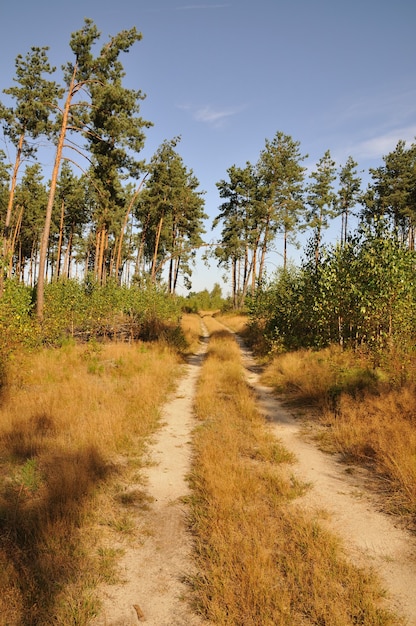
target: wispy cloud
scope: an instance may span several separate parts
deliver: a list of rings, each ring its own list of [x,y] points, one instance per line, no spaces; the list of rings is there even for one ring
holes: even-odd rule
[[[392,129],[379,135],[372,137],[355,145],[355,155],[360,158],[371,158],[380,157],[394,150],[399,140],[402,140],[408,143],[414,143],[416,135],[416,124],[412,124],[408,126]]]
[[[216,128],[222,127],[228,118],[232,117],[242,111],[246,106],[240,106],[221,108],[215,108],[209,104],[207,105],[197,106],[186,104],[181,104],[178,108],[190,112],[194,120],[211,125]]]

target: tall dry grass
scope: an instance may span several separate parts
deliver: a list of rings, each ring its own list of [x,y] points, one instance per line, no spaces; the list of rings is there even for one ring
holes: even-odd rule
[[[246,332],[248,323],[248,316],[243,314],[238,314],[231,312],[224,314],[218,314],[215,316],[217,320],[221,322],[226,326],[232,330],[232,331],[242,335]]]
[[[293,476],[292,458],[277,442],[256,410],[255,399],[245,382],[237,346],[230,334],[223,331],[213,334],[198,388],[196,410],[200,423],[195,434],[195,456],[190,480],[192,489],[190,525],[195,537],[197,574],[192,580],[198,610],[214,624],[236,626],[301,626],[323,624],[342,626],[354,624],[397,626],[399,621],[382,609],[380,603],[380,592],[369,574],[354,567],[345,559],[338,542],[314,521],[307,518],[296,505],[296,498],[304,489]]]
[[[197,314],[183,314],[181,320],[181,327],[187,346],[186,350],[183,351],[188,355],[198,352],[199,346],[202,336],[201,317]]]
[[[302,351],[280,355],[274,358],[263,375],[263,382],[272,386],[288,400],[303,408],[303,413],[309,418],[313,417],[326,428],[319,432],[320,442],[327,449],[343,453],[348,461],[364,464],[373,471],[386,508],[391,512],[405,516],[408,523],[416,526],[416,387],[411,376],[400,374],[401,384],[394,367],[386,361],[385,369],[374,370],[366,356],[332,347],[318,352]]]
[[[160,406],[171,389],[178,371],[178,358],[165,346],[138,344],[108,344],[104,345],[69,346],[58,350],[41,350],[36,354],[15,355],[7,370],[7,381],[0,406],[0,624],[18,626],[58,624],[87,624],[97,610],[94,588],[103,577],[111,577],[111,563],[116,559],[100,541],[107,525],[114,522],[115,511],[120,515],[119,528],[127,514],[116,500],[117,488],[129,466],[140,469],[147,436],[157,427]]]

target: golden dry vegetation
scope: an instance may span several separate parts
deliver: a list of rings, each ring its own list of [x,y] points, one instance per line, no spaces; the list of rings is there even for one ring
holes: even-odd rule
[[[110,343],[102,345],[69,346],[58,350],[42,349],[37,354],[16,354],[9,363],[0,408],[0,619],[1,625],[87,624],[98,608],[93,590],[100,581],[114,579],[117,554],[105,540],[109,532],[125,533],[131,531],[130,506],[133,501],[140,505],[144,494],[128,492],[128,484],[140,470],[147,437],[158,425],[159,411],[179,372],[179,358],[164,345]]]
[[[229,332],[214,330],[216,319],[204,318],[212,333],[208,355],[203,367],[196,402],[196,412],[200,422],[195,434],[195,455],[191,479],[192,491],[190,525],[195,537],[197,573],[192,580],[198,610],[214,624],[256,626],[301,626],[323,624],[334,626],[348,626],[355,624],[396,626],[401,622],[381,608],[380,600],[382,595],[371,575],[349,563],[336,539],[314,521],[307,518],[296,505],[296,498],[307,488],[294,478],[290,455],[279,445],[256,410],[255,398],[245,382],[238,347]]]
[[[408,525],[415,527],[416,517],[416,390],[411,363],[407,372],[407,381],[398,381],[404,375],[392,365],[383,369],[374,369],[370,360],[364,355],[333,347],[319,351],[304,350],[275,356],[263,374],[263,381],[272,386],[293,406],[310,418],[314,418],[320,443],[325,449],[342,453],[347,461],[364,465],[372,471],[385,508],[389,511],[402,516]]]

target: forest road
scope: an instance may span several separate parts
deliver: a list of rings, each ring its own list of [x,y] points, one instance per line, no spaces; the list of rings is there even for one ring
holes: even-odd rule
[[[148,451],[149,463],[144,469],[146,490],[151,500],[147,511],[140,511],[134,540],[123,546],[124,552],[120,565],[123,582],[101,588],[102,610],[99,616],[92,622],[92,626],[136,626],[142,622],[150,626],[201,626],[208,623],[193,613],[187,600],[188,589],[183,579],[184,574],[192,574],[192,540],[186,526],[187,509],[183,499],[189,492],[186,477],[191,467],[192,452],[191,437],[196,423],[193,411],[193,403],[197,382],[207,343],[207,339],[199,353],[190,359],[173,398],[163,407],[161,428],[155,433]],[[376,500],[365,486],[365,479],[359,471],[345,466],[336,457],[323,453],[302,435],[302,424],[291,415],[273,394],[271,389],[260,384],[258,368],[250,352],[237,336],[242,353],[247,380],[257,396],[259,409],[269,424],[273,433],[297,458],[292,471],[297,478],[311,485],[306,494],[297,501],[342,539],[346,553],[355,563],[372,567],[377,572],[389,598],[387,606],[406,618],[408,626],[416,626],[416,537],[395,526],[394,519],[377,510]]]
[[[172,399],[165,404],[161,413],[161,428],[155,433],[149,446],[147,463],[143,471],[146,491],[149,498],[148,510],[140,513],[137,518],[136,541],[123,546],[124,554],[119,563],[123,580],[122,584],[108,585],[101,590],[102,611],[91,626],[136,626],[141,623],[151,626],[198,626],[208,624],[192,612],[187,597],[189,589],[182,577],[192,575],[193,569],[191,556],[192,542],[187,526],[187,507],[183,499],[190,494],[187,478],[191,468],[192,453],[191,442],[192,432],[196,425],[193,407],[197,381],[208,342],[206,336],[197,355],[190,357]]]

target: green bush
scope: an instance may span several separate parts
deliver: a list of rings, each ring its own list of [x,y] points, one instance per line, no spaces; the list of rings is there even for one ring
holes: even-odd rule
[[[37,343],[38,337],[38,326],[32,315],[34,307],[33,294],[33,290],[13,279],[6,279],[4,285],[4,291],[0,298],[0,331],[1,351],[4,356],[18,345],[22,344],[31,346]]]

